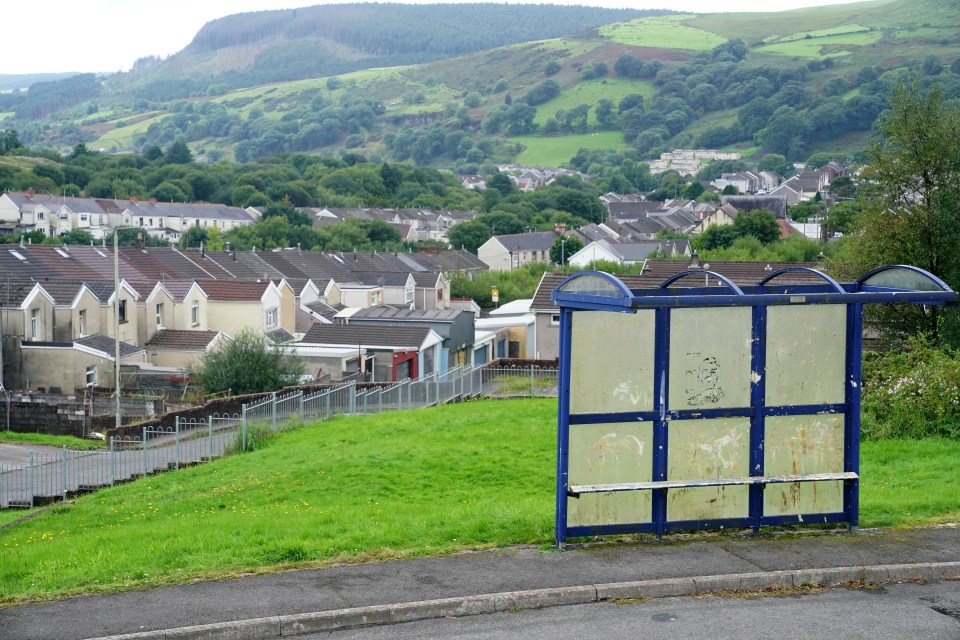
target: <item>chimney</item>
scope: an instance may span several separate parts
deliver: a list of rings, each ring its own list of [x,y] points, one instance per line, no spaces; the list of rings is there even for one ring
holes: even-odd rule
[[[27,189],[26,194],[30,197],[32,198],[36,193],[34,188],[32,187],[31,187]]]
[[[200,255],[201,259],[205,259],[205,256],[204,241],[201,240],[199,249],[200,251]]]
[[[141,250],[145,249],[145,241],[142,232],[138,232],[137,237],[137,248]]]
[[[555,232],[562,235],[566,232],[567,228],[566,224],[564,223],[557,223],[555,226]]]
[[[129,199],[130,202],[137,203],[138,201],[138,200],[137,196],[133,195],[131,195]]]
[[[691,269],[695,269],[699,268],[699,257],[697,253],[693,253],[691,257],[691,261],[690,266]]]
[[[150,204],[157,204],[157,199],[155,198],[150,198],[149,201]]]

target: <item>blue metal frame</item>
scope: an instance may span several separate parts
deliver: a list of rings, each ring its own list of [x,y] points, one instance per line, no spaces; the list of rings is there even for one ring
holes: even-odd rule
[[[560,358],[555,535],[558,545],[570,537],[641,532],[661,534],[674,531],[713,529],[723,527],[753,527],[807,523],[845,523],[852,529],[858,525],[859,485],[858,477],[844,479],[843,512],[774,516],[763,516],[763,497],[766,483],[763,448],[766,418],[774,416],[844,414],[844,473],[859,474],[863,304],[901,302],[932,305],[953,304],[958,295],[940,279],[914,266],[892,265],[870,271],[853,283],[842,284],[820,271],[799,267],[783,269],[763,277],[755,286],[739,286],[724,276],[710,271],[686,271],[671,277],[655,288],[632,291],[613,275],[596,271],[576,273],[563,281],[552,294],[551,302],[560,307]],[[567,526],[567,502],[571,497],[569,478],[569,443],[571,426],[591,424],[644,421],[653,423],[653,483],[667,481],[670,428],[671,421],[742,416],[750,420],[750,478],[763,478],[749,485],[748,517],[697,521],[668,521],[667,516],[667,488],[616,489],[620,490],[651,490],[651,522]],[[765,406],[766,375],[757,375],[750,385],[750,406],[718,409],[670,410],[668,404],[671,309],[688,307],[752,306],[751,371],[766,371],[767,311],[771,305],[846,304],[846,334],[845,391],[843,403],[808,405]],[[639,309],[655,309],[654,379],[655,389],[652,411],[570,415],[572,332],[573,314],[580,310],[634,312]],[[811,274],[823,282],[806,284],[775,284],[780,275],[798,272]],[[722,286],[679,287],[675,285],[690,276],[706,276]],[[600,279],[609,295],[585,285],[595,281],[576,281],[586,276]],[[888,285],[896,280],[918,282],[919,288],[903,289]]]

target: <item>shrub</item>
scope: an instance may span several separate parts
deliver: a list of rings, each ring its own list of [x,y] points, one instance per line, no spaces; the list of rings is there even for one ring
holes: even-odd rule
[[[862,401],[862,436],[870,439],[891,438],[960,437],[960,360],[955,352],[934,347],[926,337],[911,338],[903,348],[882,354],[864,353]]]

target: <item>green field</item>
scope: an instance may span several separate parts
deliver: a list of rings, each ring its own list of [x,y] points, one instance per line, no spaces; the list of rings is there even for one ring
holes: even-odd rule
[[[645,99],[650,99],[655,93],[656,89],[652,82],[636,80],[613,76],[582,81],[570,88],[564,89],[559,96],[541,105],[537,109],[536,123],[542,126],[549,118],[554,117],[558,110],[566,110],[574,108],[581,104],[589,104],[591,108],[589,119],[590,126],[596,126],[596,120],[592,110],[600,99],[605,98],[612,100],[616,106],[624,96],[633,93],[643,95]]]
[[[698,28],[686,26],[684,22],[689,19],[691,15],[670,15],[665,16],[642,18],[626,22],[603,26],[598,29],[600,35],[614,42],[627,45],[669,49],[681,49],[699,51],[708,51],[723,43],[728,39],[715,33]]]
[[[832,57],[851,54],[849,50],[840,50],[840,47],[850,46],[861,47],[869,45],[879,41],[883,38],[883,33],[879,31],[868,31],[866,32],[853,32],[841,35],[784,41],[760,47],[755,51],[791,56],[815,58],[826,57]],[[823,52],[824,47],[830,48],[828,53]]]
[[[88,145],[93,149],[122,150],[129,150],[133,149],[137,138],[145,133],[151,124],[159,122],[169,114],[164,113],[124,126],[115,128],[107,132]]]
[[[623,141],[622,133],[614,131],[605,131],[594,133],[560,136],[518,136],[509,139],[522,144],[526,147],[517,157],[516,162],[526,165],[537,166],[552,166],[557,167],[566,164],[581,148],[592,149],[625,149],[629,147]]]
[[[799,32],[786,36],[771,36],[763,40],[769,44],[774,44],[778,42],[786,42],[810,38],[814,38],[849,34],[854,33],[868,32],[871,28],[860,25],[855,24],[851,25],[844,25],[823,29]]]
[[[549,544],[553,538],[555,466],[556,399],[534,400],[488,400],[372,416],[341,417],[271,437],[258,450],[175,472],[152,476],[50,508],[32,519],[0,529],[0,602],[15,602],[148,587],[296,567],[317,567],[333,563],[443,554],[461,550],[520,544]],[[919,525],[956,521],[960,516],[960,441],[933,440],[862,443],[860,522],[862,527]],[[4,513],[0,524],[21,516]]]

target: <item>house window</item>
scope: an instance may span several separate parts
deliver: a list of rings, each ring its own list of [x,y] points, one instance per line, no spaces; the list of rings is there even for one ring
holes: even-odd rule
[[[41,211],[37,213],[37,219],[40,220],[44,220],[44,213]]]
[[[79,218],[81,222],[85,222],[89,219],[88,218],[87,214],[81,214]]]
[[[405,289],[405,303],[409,303],[413,301],[414,297],[414,289],[412,288],[409,288]]]
[[[97,382],[97,368],[95,365],[86,367],[85,378],[85,382],[87,387],[91,387],[96,386]]]
[[[275,326],[277,323],[277,308],[271,308],[266,311],[266,327]]]
[[[560,322],[560,315],[558,314],[552,314],[550,320],[550,325],[553,326],[559,326]]]
[[[199,324],[199,300],[193,300],[191,304],[191,322],[194,327]]]
[[[163,325],[163,304],[156,304],[156,322],[158,329]]]
[[[126,300],[120,300],[119,305],[118,318],[120,323],[124,323],[127,322],[127,309]]]
[[[30,336],[31,340],[39,340],[39,309],[31,309],[30,320],[31,334]]]
[[[86,309],[81,309],[78,313],[78,328],[79,336],[82,337],[86,334]]]

